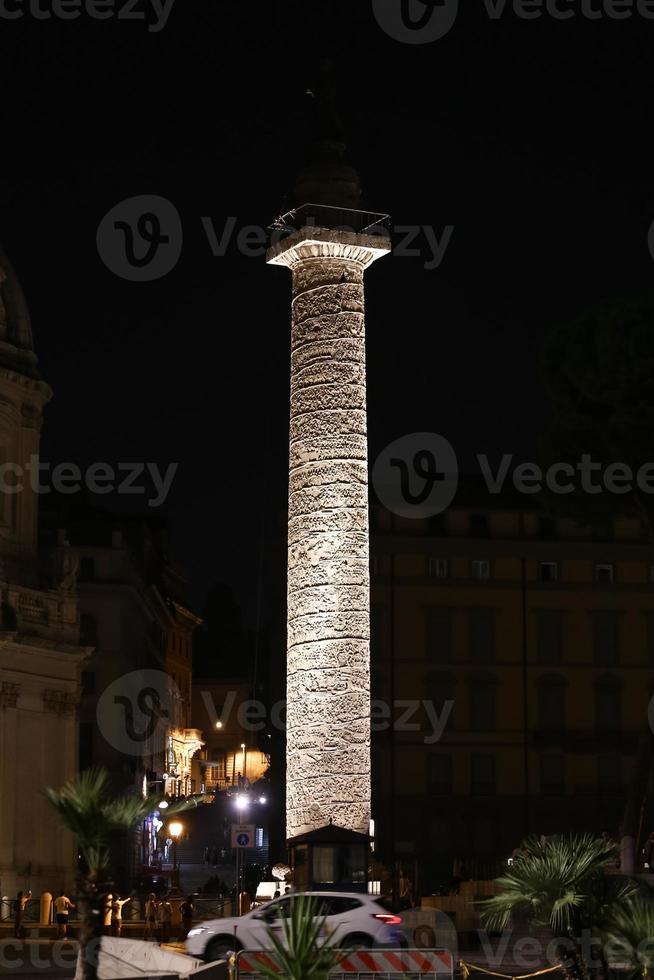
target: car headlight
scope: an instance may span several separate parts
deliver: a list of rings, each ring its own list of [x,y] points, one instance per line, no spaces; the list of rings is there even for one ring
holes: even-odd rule
[[[211,931],[204,927],[197,927],[190,930],[187,935],[188,938],[205,933]]]

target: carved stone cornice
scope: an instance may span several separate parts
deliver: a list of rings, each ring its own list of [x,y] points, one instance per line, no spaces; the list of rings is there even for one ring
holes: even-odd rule
[[[363,234],[342,230],[308,226],[299,229],[270,248],[267,253],[266,260],[269,264],[286,266],[292,269],[298,262],[312,260],[331,260],[338,259],[356,263],[364,269],[391,250],[390,236],[383,234],[377,235]]]

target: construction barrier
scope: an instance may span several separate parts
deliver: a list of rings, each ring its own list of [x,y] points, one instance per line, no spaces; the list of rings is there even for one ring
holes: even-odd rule
[[[444,980],[453,976],[454,960],[452,954],[446,949],[379,949],[377,950],[359,950],[351,952],[344,951],[342,960],[331,970],[330,977],[334,980],[373,975],[378,980],[386,978],[396,978],[409,975],[420,980]],[[273,952],[258,950],[243,950],[236,955],[236,977],[263,977],[259,968],[263,965],[282,974]]]

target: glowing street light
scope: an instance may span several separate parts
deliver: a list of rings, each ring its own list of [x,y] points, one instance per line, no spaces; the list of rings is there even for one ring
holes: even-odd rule
[[[222,721],[218,720],[220,721],[216,721],[215,727],[217,728],[215,729],[222,729],[223,725]]]
[[[173,841],[173,883],[175,888],[179,888],[179,868],[177,860],[177,847],[178,839],[182,834],[184,830],[184,825],[178,821],[173,821],[168,826],[168,831]]]

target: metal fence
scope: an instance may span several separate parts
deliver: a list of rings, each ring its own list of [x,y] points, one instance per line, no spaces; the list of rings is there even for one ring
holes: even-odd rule
[[[200,921],[231,916],[232,906],[231,898],[215,897],[200,897],[194,898],[195,911],[192,919]],[[122,918],[124,923],[142,922],[144,918],[144,912],[147,895],[133,896],[129,902],[122,907]],[[26,926],[40,923],[40,897],[34,897],[27,902],[23,918],[23,922]],[[15,911],[16,899],[4,895],[0,900],[0,922],[15,922]],[[73,923],[79,921],[80,915],[80,901],[75,895],[68,895],[75,907],[69,910],[69,921]],[[54,901],[51,905],[49,923],[55,923]],[[184,898],[172,899],[173,907],[180,905]]]
[[[3,895],[0,899],[0,921],[6,922],[15,920],[15,914],[16,898],[12,898]],[[40,919],[40,898],[33,898],[28,901],[24,911],[23,920],[25,923],[36,922],[38,923]]]

